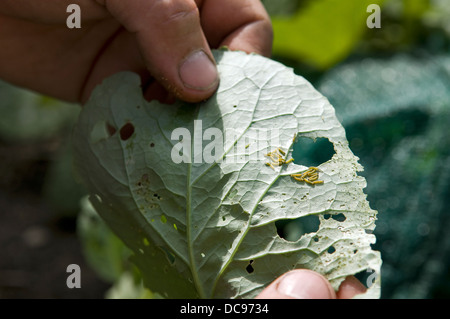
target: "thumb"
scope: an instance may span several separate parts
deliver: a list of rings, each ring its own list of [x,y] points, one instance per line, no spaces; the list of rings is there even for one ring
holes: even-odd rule
[[[333,289],[327,280],[321,275],[314,271],[303,269],[298,269],[289,272],[278,278],[262,291],[257,297],[257,299],[335,299],[336,295]]]
[[[130,32],[135,34],[144,61],[149,72],[170,92],[180,99],[190,102],[198,102],[211,96],[217,88],[219,80],[215,62],[201,27],[198,7],[194,0],[168,0],[164,1],[152,0],[97,0],[105,5],[109,12]]]

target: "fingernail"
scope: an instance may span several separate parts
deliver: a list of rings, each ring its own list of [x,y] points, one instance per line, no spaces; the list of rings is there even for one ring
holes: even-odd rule
[[[206,54],[203,50],[193,51],[180,65],[179,68],[179,75],[184,85],[188,88],[199,90],[207,90],[217,85],[219,78],[216,66]]]
[[[325,279],[315,272],[304,270],[294,271],[287,274],[283,277],[278,285],[277,289],[279,293],[292,298],[299,299],[327,299],[334,298],[334,293],[331,289],[331,287],[325,280]]]

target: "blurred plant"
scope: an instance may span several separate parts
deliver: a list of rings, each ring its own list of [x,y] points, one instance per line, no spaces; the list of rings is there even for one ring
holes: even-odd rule
[[[122,299],[137,298],[141,299],[156,298],[159,297],[143,286],[141,277],[138,270],[129,260],[132,253],[114,233],[109,228],[99,216],[86,196],[81,201],[81,210],[78,217],[77,229],[81,244],[83,248],[83,252],[87,262],[97,273],[105,281],[114,285],[106,292],[106,297],[112,299]]]
[[[430,27],[439,28],[445,31],[447,35],[450,35],[450,18],[449,20],[450,12],[450,6],[448,5],[448,1],[444,0],[431,0],[430,10],[423,15],[422,18],[424,24]]]
[[[40,95],[26,90],[15,87],[7,83],[0,81],[0,112],[2,115],[0,118],[0,137],[9,142],[15,143],[35,141],[40,141],[60,135],[67,135],[71,130],[72,125],[76,121],[79,111],[79,105],[65,103],[49,97]]]
[[[383,254],[383,275],[382,298],[429,298],[450,296],[450,238],[447,231],[450,223],[448,199],[450,195],[450,160],[448,130],[450,119],[450,68],[449,13],[448,0],[387,0],[382,3],[382,29],[368,29],[355,24],[357,20],[343,14],[346,19],[334,20],[333,13],[353,9],[368,16],[363,7],[368,5],[363,1],[340,1],[340,10],[330,10],[333,1],[319,0],[313,3],[309,1],[290,1],[297,5],[295,13],[278,12],[268,8],[274,15],[275,57],[293,66],[298,72],[314,82],[319,91],[329,98],[345,128],[351,148],[361,159],[368,185],[366,191],[371,205],[379,211],[376,233],[377,241],[376,248]],[[288,224],[284,230],[293,238],[297,238],[295,232],[301,232],[302,225],[298,221],[298,225]],[[313,161],[322,144],[301,149]],[[347,37],[351,37],[336,47],[332,41]],[[360,29],[349,32],[340,31],[352,27]]]
[[[305,2],[300,6],[298,1],[284,1],[285,8],[294,8],[298,9],[291,15],[287,17],[285,11],[278,11],[274,8],[275,4],[271,1],[264,2],[271,13],[274,31],[274,41],[273,52],[277,56],[299,60],[316,68],[324,70],[347,57],[361,39],[367,30],[366,21],[369,15],[366,11],[369,4],[382,4],[385,0],[366,0],[362,1],[346,0],[318,0]]]
[[[80,106],[62,102],[58,100],[19,88],[4,82],[0,82],[0,114],[0,140],[8,156],[0,173],[3,178],[3,182],[12,192],[15,188],[13,180],[20,177],[10,176],[18,173],[12,167],[19,166],[18,172],[24,170],[20,166],[26,167],[41,164],[44,177],[42,181],[35,181],[38,185],[37,193],[43,196],[47,202],[59,216],[74,216],[79,210],[79,200],[85,193],[83,187],[74,181],[72,169],[72,161],[70,139],[70,133],[80,111]],[[14,149],[17,154],[9,154],[8,149]]]
[[[371,205],[379,211],[376,233],[377,237],[376,247],[383,253],[383,279],[382,298],[426,298],[450,296],[450,234],[447,230],[450,224],[448,199],[450,195],[450,141],[448,137],[448,124],[450,120],[450,55],[414,57],[402,54],[389,59],[365,59],[340,66],[326,74],[318,84],[318,89],[330,99],[344,125],[351,148],[360,158],[365,170],[363,174],[368,180],[366,192]]]

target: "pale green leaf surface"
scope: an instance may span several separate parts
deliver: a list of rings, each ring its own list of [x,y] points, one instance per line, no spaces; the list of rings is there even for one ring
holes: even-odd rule
[[[82,112],[74,133],[75,161],[78,172],[90,190],[92,203],[109,225],[135,253],[133,258],[150,289],[164,297],[247,298],[255,297],[264,287],[288,270],[296,268],[309,268],[324,274],[336,290],[346,276],[370,269],[379,274],[381,263],[380,254],[369,247],[376,240],[372,233],[377,212],[370,208],[362,189],[366,186],[365,178],[356,175],[362,168],[348,146],[344,131],[327,99],[314,89],[311,84],[283,65],[260,56],[236,52],[215,51],[221,78],[220,87],[215,95],[204,103],[190,104],[178,102],[174,105],[162,105],[155,101],[149,103],[143,98],[138,76],[130,73],[117,74],[106,80],[94,92]],[[272,169],[266,165],[268,157],[264,155],[280,146],[290,158],[295,137],[326,138],[334,145],[335,153],[331,159],[319,165],[322,184],[312,186],[293,179],[289,174],[303,172],[307,167],[297,162]],[[204,161],[195,162],[195,150],[191,153],[192,163],[175,163],[171,157],[172,148],[180,141],[170,139],[175,128],[186,128],[194,135],[194,120],[202,120],[201,133],[216,127],[225,134],[224,146],[216,150],[221,160],[209,164]],[[316,215],[321,224],[316,232],[307,233],[294,243],[279,237],[275,224],[277,220],[299,218]],[[380,275],[365,296],[379,297]],[[330,215],[345,214],[345,220],[337,221]],[[132,136],[120,135],[132,126],[134,130]],[[207,150],[210,139],[201,145]],[[233,132],[233,138],[227,138],[227,132]],[[263,131],[271,135],[258,134]],[[191,142],[195,146],[195,135]],[[249,263],[253,271],[248,271]]]

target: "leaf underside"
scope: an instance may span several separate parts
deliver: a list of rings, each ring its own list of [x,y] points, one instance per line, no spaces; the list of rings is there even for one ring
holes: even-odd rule
[[[330,103],[303,78],[281,64],[263,57],[240,52],[214,51],[222,81],[216,94],[207,101],[196,104],[177,102],[173,105],[163,105],[156,101],[148,102],[143,98],[139,76],[131,73],[119,73],[105,80],[94,92],[81,113],[74,132],[75,164],[78,174],[89,189],[91,202],[112,229],[134,253],[133,260],[140,270],[147,287],[167,298],[252,298],[277,277],[291,269],[308,268],[325,275],[336,290],[346,276],[374,270],[373,282],[364,297],[379,297],[381,257],[369,246],[376,241],[372,232],[375,226],[376,212],[370,208],[362,189],[366,186],[365,179],[357,174],[362,168],[348,146],[344,131]],[[296,159],[289,163],[295,143],[302,137],[311,139],[324,138],[333,144],[335,153],[329,160],[318,164],[318,178],[324,183],[312,184],[296,180],[291,175],[304,173],[309,168]],[[289,241],[279,236],[274,222],[312,217],[320,222],[317,230],[303,234],[298,240]],[[186,128],[192,135],[193,152],[180,163],[174,163],[172,152],[182,141],[172,135],[176,128]],[[204,155],[214,138],[206,136],[209,128],[223,132],[223,142],[213,150],[216,161],[197,160],[199,144]],[[285,153],[286,164],[269,167],[273,161],[267,154],[279,148]]]

